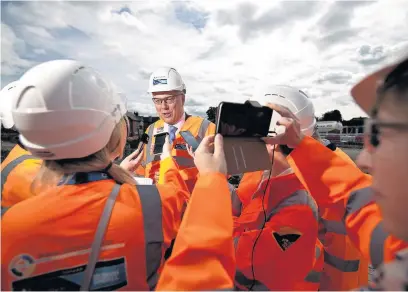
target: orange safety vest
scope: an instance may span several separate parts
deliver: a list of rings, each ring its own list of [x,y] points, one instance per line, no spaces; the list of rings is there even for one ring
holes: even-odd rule
[[[320,208],[320,224],[321,229],[319,233],[319,237],[324,246],[324,251],[325,255],[324,260],[324,265],[320,288],[322,290],[329,290],[346,291],[355,289],[368,284],[369,266],[368,260],[364,258],[358,249],[354,245],[347,234],[345,225],[343,221],[333,218],[329,208]],[[345,159],[354,164],[351,158],[339,148],[336,148],[335,153]]]
[[[371,176],[363,173],[350,159],[345,159],[336,151],[329,150],[311,137],[305,137],[303,140],[291,154],[288,160],[298,176],[309,190],[320,207],[327,209],[328,219],[332,222],[337,222],[331,226],[344,233],[341,229],[345,227],[348,237],[354,245],[361,253],[363,259],[368,259],[374,268],[395,258],[396,253],[408,247],[408,243],[395,237],[384,230],[381,214],[377,205],[374,200],[370,187],[372,180]],[[368,273],[368,270],[361,270],[361,273]],[[314,171],[309,171],[312,164]]]
[[[127,184],[118,185],[104,173],[94,172],[76,174],[57,187],[48,190],[16,205],[7,212],[2,219],[1,282],[2,290],[77,290],[84,285],[85,278],[89,281],[86,290],[152,290],[157,283],[165,251],[175,237],[181,222],[181,213],[188,195],[187,190],[183,191],[177,184],[132,186]],[[174,182],[178,181],[177,172],[173,172]]]
[[[234,242],[236,249],[237,268],[235,282],[238,289],[247,290],[252,286],[253,290],[318,290],[323,263],[323,257],[322,246],[317,237],[318,219],[317,205],[294,174],[271,178],[264,198],[264,193],[267,183],[268,173],[260,172],[245,174],[237,190],[237,196],[243,199],[241,212],[234,225]],[[278,239],[282,234],[301,235],[290,244],[288,239]],[[262,204],[265,206],[266,222],[264,229],[259,237],[260,230],[263,225],[265,216],[263,211]],[[250,197],[246,192],[253,189],[250,185],[257,187]],[[258,242],[253,252],[254,244],[258,237]],[[252,267],[256,276],[253,280]]]
[[[172,156],[175,160],[179,168],[180,175],[185,181],[190,191],[191,192],[197,179],[198,171],[194,163],[194,159],[189,154],[186,147],[186,143],[179,133],[178,133],[173,141]],[[157,183],[155,176],[158,171],[159,173],[160,163],[160,154],[153,154],[154,144],[155,146],[155,140],[154,136],[159,133],[163,132],[164,126],[164,121],[159,120],[148,127],[147,132],[149,136],[149,140],[148,144],[144,146],[144,158],[141,166],[143,167],[137,170],[137,173],[153,179]],[[186,115],[186,119],[180,131],[189,131],[197,140],[199,142],[206,136],[215,134],[215,125],[209,121],[200,117]]]
[[[179,230],[171,257],[166,261],[156,290],[176,291],[205,291],[224,290],[229,291],[233,290],[233,282],[235,271],[235,254],[231,230],[233,223],[230,213],[231,203],[227,181],[224,174],[216,173],[199,176]]]
[[[31,185],[41,166],[42,160],[38,159],[31,155],[32,154],[18,145],[16,145],[10,152],[1,165],[1,217],[10,207],[34,195],[31,190]]]

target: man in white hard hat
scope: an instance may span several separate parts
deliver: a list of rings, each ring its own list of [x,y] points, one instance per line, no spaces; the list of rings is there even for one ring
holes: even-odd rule
[[[332,221],[329,213],[323,206],[319,206],[320,223],[319,232],[319,238],[324,245],[325,253],[323,274],[321,278],[320,285],[320,290],[350,290],[366,284],[368,280],[368,262],[362,257],[360,252],[355,248],[346,234],[338,226],[343,224],[340,222]],[[306,136],[311,136],[318,140],[325,146],[334,151],[343,158],[349,161],[351,160],[342,150],[331,143],[321,140],[317,132],[315,112],[314,106],[310,98],[302,91],[294,87],[281,85],[263,86],[255,95],[255,98],[264,104],[271,103],[286,107],[296,116],[300,125],[301,132]],[[273,112],[273,117],[270,130],[282,133],[283,126],[276,126],[276,122],[282,117],[277,112]],[[308,185],[300,172],[295,169],[295,173],[310,192],[318,187]],[[287,155],[291,153],[292,149],[285,145],[281,145],[280,150]],[[319,188],[321,194],[330,190],[326,189]],[[313,165],[310,165],[310,171],[313,171]],[[345,266],[351,269],[345,271]],[[289,155],[288,159],[289,163],[291,159]],[[316,155],[320,155],[316,150]]]
[[[42,160],[35,158],[30,152],[25,150],[19,142],[17,143],[9,153],[5,159],[1,163],[1,214],[2,216],[10,207],[34,195],[31,189],[31,184],[38,172],[42,164]],[[4,87],[0,93],[0,113],[1,125],[6,129],[15,129],[14,124],[15,125],[12,114],[13,97],[13,91],[18,85],[18,81],[14,81]]]
[[[175,68],[167,67],[163,67],[158,69],[150,76],[148,92],[152,95],[152,100],[154,104],[160,120],[149,126],[147,130],[150,139],[144,150],[144,157],[143,168],[141,167],[136,171],[137,173],[153,179],[158,183],[158,175],[160,167],[160,153],[152,153],[155,146],[155,135],[168,132],[170,144],[172,145],[172,155],[175,159],[178,165],[180,172],[191,192],[196,181],[198,172],[194,164],[194,160],[189,154],[187,150],[188,146],[180,134],[181,131],[187,131],[199,142],[206,136],[215,134],[215,124],[201,117],[188,115],[185,111],[184,107],[186,96],[186,86],[180,75]]]

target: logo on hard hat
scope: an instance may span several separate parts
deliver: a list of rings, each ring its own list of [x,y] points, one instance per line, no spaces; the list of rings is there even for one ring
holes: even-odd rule
[[[167,84],[167,79],[153,79],[153,85],[163,84]]]

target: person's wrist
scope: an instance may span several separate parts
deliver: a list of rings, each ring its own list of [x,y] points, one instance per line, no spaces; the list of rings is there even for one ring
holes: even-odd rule
[[[202,169],[200,170],[199,168],[199,173],[201,176],[204,175],[221,175],[226,178],[227,178],[227,174],[223,173],[222,171],[217,169],[218,170],[214,169]]]
[[[302,133],[300,133],[299,137],[294,141],[293,146],[292,144],[290,148],[294,149],[295,148],[300,144],[301,144],[301,143],[305,137],[306,136]]]

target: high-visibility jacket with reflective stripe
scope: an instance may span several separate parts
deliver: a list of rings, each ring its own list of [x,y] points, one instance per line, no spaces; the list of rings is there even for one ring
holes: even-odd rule
[[[368,275],[369,267],[368,259],[364,258],[360,252],[351,241],[347,234],[344,223],[340,220],[333,218],[330,208],[326,208],[319,206],[319,213],[320,217],[319,226],[319,238],[324,246],[324,264],[323,273],[321,279],[320,290],[333,290],[346,291],[354,289],[368,284]],[[355,165],[351,158],[338,147],[333,151],[351,164]],[[327,188],[319,190],[322,192],[327,192]],[[303,176],[299,176],[301,180]]]
[[[18,145],[16,145],[1,164],[1,199],[2,197],[1,205],[2,215],[12,206],[34,195],[31,189],[32,183],[40,168],[42,163],[42,160],[36,158]]]
[[[368,259],[375,269],[383,263],[394,259],[397,252],[408,247],[408,243],[394,237],[383,229],[382,217],[378,207],[373,198],[370,187],[372,180],[371,176],[364,173],[348,160],[327,148],[311,137],[306,137],[290,155],[292,159],[288,160],[298,176],[302,179],[319,206],[328,209],[332,221],[343,222],[348,236],[360,252],[364,258]],[[314,171],[309,171],[312,164]]]
[[[232,237],[232,218],[228,210],[231,210],[231,201],[225,176],[219,173],[202,175],[198,179],[182,222],[174,246],[173,253],[165,264],[156,290],[179,291],[196,291],[233,290],[233,280],[235,272],[235,254]]]
[[[234,232],[234,241],[236,249],[237,270],[235,279],[235,283],[238,289],[249,290],[254,283],[253,290],[318,290],[321,270],[323,265],[323,255],[322,246],[317,237],[318,219],[317,205],[294,174],[271,178],[264,199],[263,198],[267,183],[266,176],[261,170],[260,172],[245,174],[237,190],[238,198],[245,198],[252,197],[249,201],[244,199],[239,217],[235,217]],[[280,246],[275,238],[276,234],[296,234],[300,236],[297,240],[284,248]],[[262,200],[265,208],[267,222],[260,236],[259,235],[265,217],[262,206]],[[256,186],[256,191],[250,196],[242,193],[255,188],[251,184]],[[257,244],[252,256],[252,249],[257,239]],[[252,263],[255,276],[255,282],[252,271]]]
[[[144,146],[144,158],[141,166],[137,169],[136,173],[152,179],[157,183],[156,175],[159,171],[160,163],[160,154],[153,154],[154,144],[155,146],[155,140],[154,136],[162,131],[165,123],[161,120],[160,120],[149,126],[146,132],[149,136],[149,140],[148,144]],[[180,173],[191,192],[197,179],[198,171],[195,166],[193,158],[189,154],[186,147],[186,143],[180,134],[178,133],[173,141],[172,154],[180,169]],[[186,120],[180,131],[189,131],[197,140],[199,142],[206,136],[215,134],[215,125],[209,121],[200,117],[190,116],[186,115]]]
[[[13,206],[2,218],[1,282],[2,290],[77,290],[83,277],[84,267],[87,263],[90,250],[101,214],[108,196],[117,184],[105,174],[96,172],[87,174],[78,174],[63,184]],[[91,286],[91,290],[152,290],[157,283],[165,251],[175,237],[181,222],[181,212],[189,194],[186,187],[182,188],[182,180],[178,173],[171,170],[166,175],[173,176],[173,183],[159,186],[134,186],[126,184],[121,185],[106,232]]]

